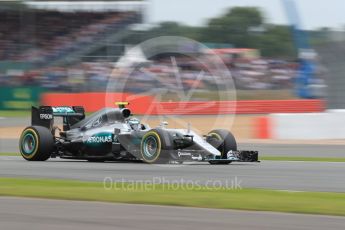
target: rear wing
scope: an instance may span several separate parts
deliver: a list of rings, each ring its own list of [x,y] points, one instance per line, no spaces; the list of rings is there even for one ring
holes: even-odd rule
[[[40,126],[46,127],[47,128],[51,130],[53,129],[54,121],[54,117],[63,117],[63,129],[64,131],[69,130],[71,126],[84,119],[85,117],[85,111],[83,107],[81,106],[61,106],[57,107],[51,106],[42,106],[38,107],[38,108],[33,106],[31,110],[31,125]]]

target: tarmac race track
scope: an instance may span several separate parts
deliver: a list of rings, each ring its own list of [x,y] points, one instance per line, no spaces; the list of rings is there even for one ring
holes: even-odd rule
[[[194,230],[227,229],[288,230],[323,230],[344,229],[345,223],[345,218],[317,215],[288,214],[269,212],[259,212],[207,209],[140,205],[115,204],[107,203],[18,198],[0,197],[0,229],[25,229],[29,230],[44,229],[69,229],[78,230],[99,229],[120,229],[127,230],[139,228],[143,230],[168,229],[190,229]],[[50,159],[45,162],[29,162],[20,157],[0,156],[0,177],[16,177],[39,178],[68,179],[103,182],[105,178],[120,182],[177,183],[191,183],[210,186],[214,185],[231,186],[234,182],[241,187],[301,191],[316,191],[345,192],[345,163],[309,162],[265,161],[258,163],[233,163],[229,165],[210,165],[206,163],[175,165],[152,165],[140,163],[111,162],[99,163],[92,163],[85,161],[72,161],[60,159]],[[239,143],[239,149],[258,150],[262,156],[344,157],[345,157],[344,145],[294,144],[260,143]],[[18,139],[0,139],[0,152],[18,152]],[[6,119],[0,120],[0,127],[23,126],[29,123],[28,119]]]
[[[345,218],[341,217],[294,214],[288,214],[269,212],[262,212],[240,211],[208,209],[141,205],[116,204],[95,202],[68,201],[36,199],[18,198],[0,197],[0,217],[1,229],[21,229],[32,230],[41,229],[58,230],[62,229],[71,230],[96,230],[117,229],[128,230],[137,229],[146,230],[179,229],[206,230],[231,229],[242,230],[246,229],[267,230],[326,230],[344,229],[345,223]]]
[[[317,162],[300,162],[266,161],[259,163],[233,163],[229,165],[210,165],[206,163],[175,165],[152,165],[141,163],[124,163],[116,162],[94,163],[83,161],[71,161],[59,159],[50,159],[45,162],[29,162],[20,157],[0,156],[0,177],[7,177],[55,178],[64,179],[74,179],[88,181],[98,181],[103,182],[105,178],[110,178],[115,181],[162,183],[193,183],[199,185],[217,185],[230,186],[234,181],[242,187],[257,188],[263,188],[285,190],[308,191],[320,191],[345,192],[345,163]]]

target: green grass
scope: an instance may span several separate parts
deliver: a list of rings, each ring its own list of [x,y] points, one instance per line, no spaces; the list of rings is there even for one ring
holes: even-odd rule
[[[0,178],[0,195],[5,196],[31,197],[76,200],[96,201],[143,204],[164,205],[183,206],[209,208],[249,210],[272,211],[296,213],[323,214],[345,216],[345,193],[315,192],[293,192],[258,189],[241,189],[235,190],[220,188],[210,188],[202,187],[190,188],[182,187],[178,188],[165,185],[147,185],[145,190],[142,183],[135,190],[133,184],[125,183],[116,183],[113,188],[106,190],[101,182],[86,182],[67,180],[37,179],[11,178]]]
[[[300,161],[319,162],[345,162],[345,158],[335,157],[306,157],[290,156],[292,157],[286,156],[262,156],[261,155],[260,160],[281,161]]]
[[[1,153],[0,151],[0,156],[20,156],[20,154],[18,153]]]
[[[0,110],[0,117],[29,117],[30,115],[30,110],[12,110],[14,111],[10,110]]]

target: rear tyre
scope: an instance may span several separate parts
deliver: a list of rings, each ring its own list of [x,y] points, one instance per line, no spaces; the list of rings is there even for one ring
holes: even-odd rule
[[[170,140],[167,132],[161,129],[152,129],[145,134],[142,139],[140,148],[141,156],[142,160],[147,163],[167,163],[169,162],[168,143],[166,143],[166,140]]]
[[[50,130],[44,127],[38,126],[31,126],[24,129],[21,135],[19,142],[19,146],[20,152],[22,156],[25,160],[32,161],[44,161],[50,158],[53,151],[54,145],[54,138]]]
[[[208,136],[207,141],[221,152],[221,157],[220,155],[219,159],[227,159],[227,154],[230,150],[235,151],[237,151],[237,143],[235,138],[231,132],[227,130],[222,129],[218,129],[216,130],[212,130],[212,131],[208,133]],[[210,164],[229,164],[232,162],[230,161],[209,161]]]

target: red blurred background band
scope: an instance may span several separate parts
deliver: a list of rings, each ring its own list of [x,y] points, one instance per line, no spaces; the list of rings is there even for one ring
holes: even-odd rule
[[[324,100],[306,100],[302,99],[290,100],[255,100],[233,101],[218,101],[166,102],[161,102],[155,101],[154,97],[150,96],[139,96],[129,93],[43,93],[41,99],[41,104],[45,105],[58,106],[64,105],[69,106],[76,105],[80,105],[84,106],[87,112],[93,112],[105,107],[113,107],[116,101],[127,101],[130,103],[129,107],[134,114],[161,115],[206,115],[229,114],[257,114],[280,113],[293,113],[316,112],[322,112],[325,108],[325,104]]]

